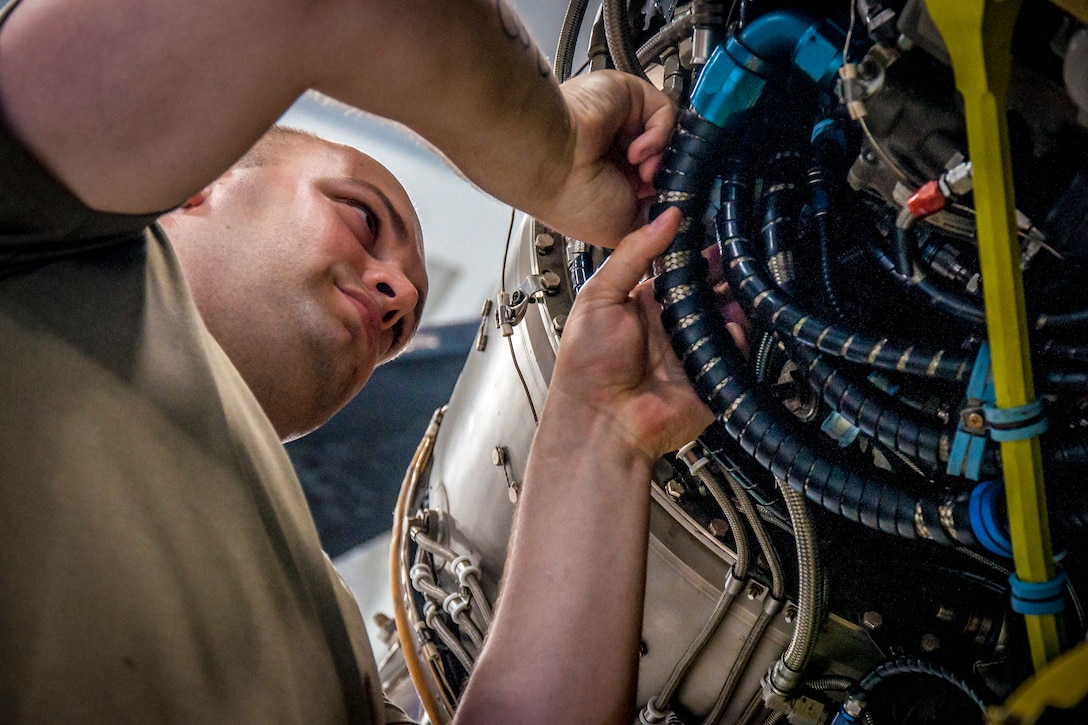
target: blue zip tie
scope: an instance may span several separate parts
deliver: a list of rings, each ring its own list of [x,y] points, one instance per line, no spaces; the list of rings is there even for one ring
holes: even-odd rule
[[[972,490],[969,502],[969,513],[972,532],[980,544],[990,552],[1006,558],[1012,557],[1012,543],[997,514],[1000,498],[1003,494],[1003,487],[999,482],[991,480],[981,483]]]
[[[1008,577],[1011,589],[1011,602],[1013,610],[1023,615],[1053,615],[1064,611],[1066,598],[1065,589],[1067,578],[1065,572],[1059,570],[1056,574],[1055,578],[1045,582],[1024,582],[1014,572]]]
[[[1000,442],[1022,440],[1039,435],[1048,429],[1048,421],[1044,414],[1042,400],[1036,399],[1023,405],[1010,408],[1000,408],[988,405],[983,405],[983,413],[990,426],[990,437],[994,440]]]

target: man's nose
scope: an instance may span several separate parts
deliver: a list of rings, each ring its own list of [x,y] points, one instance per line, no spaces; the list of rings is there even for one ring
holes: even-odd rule
[[[411,314],[417,303],[419,294],[416,288],[406,276],[398,269],[384,267],[375,271],[375,275],[372,280],[373,288],[378,292],[377,301],[381,308],[381,321],[383,329],[388,329],[404,318]]]

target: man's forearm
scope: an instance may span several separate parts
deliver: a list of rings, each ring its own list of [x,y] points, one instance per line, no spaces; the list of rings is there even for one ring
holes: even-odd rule
[[[630,722],[633,714],[645,573],[651,463],[645,454],[629,447],[611,428],[610,419],[598,417],[579,400],[566,400],[552,391],[533,444],[494,625],[458,714],[460,723]]]
[[[499,0],[473,0],[453,5],[419,0],[392,4],[354,0],[247,0],[183,3],[166,0],[23,0],[0,34],[0,89],[8,118],[33,151],[84,200],[97,208],[129,212],[153,211],[178,203],[220,174],[307,88],[316,87],[349,104],[402,122],[424,135],[477,183],[525,206],[559,175],[569,152],[569,120],[557,86],[515,15]]]
[[[525,208],[537,197],[547,197],[567,169],[573,152],[570,119],[550,66],[513,10],[502,0],[473,0],[451,6],[426,0],[415,0],[390,6],[383,3],[357,3],[361,16],[354,24],[381,29],[396,24],[410,29],[406,32],[379,31],[368,44],[349,34],[336,54],[342,57],[355,52],[358,64],[370,67],[365,75],[359,75],[356,63],[348,62],[342,74],[314,84],[316,88],[353,105],[404,123],[438,147],[458,168],[487,191]]]

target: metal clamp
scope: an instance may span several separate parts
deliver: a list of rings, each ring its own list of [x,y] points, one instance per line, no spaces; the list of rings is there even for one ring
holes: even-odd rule
[[[546,272],[542,274],[529,274],[512,293],[500,292],[498,296],[498,321],[504,337],[510,337],[513,333],[513,329],[524,317],[529,304],[545,294],[553,294],[558,288],[559,281],[558,276],[553,272]]]

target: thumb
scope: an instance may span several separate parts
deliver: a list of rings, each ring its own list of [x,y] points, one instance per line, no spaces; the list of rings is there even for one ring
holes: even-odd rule
[[[665,252],[678,230],[681,217],[679,209],[670,207],[650,224],[642,227],[626,236],[615,249],[606,262],[587,284],[593,284],[597,294],[618,302],[624,301],[649,269],[653,259]]]

